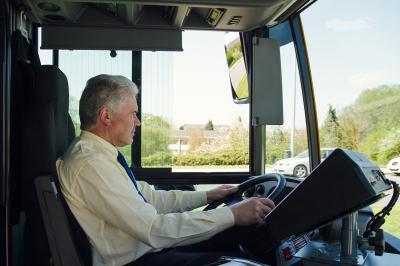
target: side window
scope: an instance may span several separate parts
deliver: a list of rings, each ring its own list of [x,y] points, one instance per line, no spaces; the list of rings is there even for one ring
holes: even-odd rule
[[[42,32],[40,27],[38,30],[38,52],[40,60],[42,65],[49,65],[53,64],[53,50],[47,49],[42,49],[40,48],[41,42],[41,38]]]
[[[398,74],[400,70],[400,40],[398,32],[399,19],[398,17],[399,3],[395,1],[369,2],[361,6],[358,1],[346,1],[346,7],[336,4],[331,1],[318,1],[302,13],[302,21],[307,44],[314,85],[321,147],[339,147],[363,153],[383,170],[388,178],[399,180],[391,169],[390,160],[400,157],[400,78]],[[400,235],[398,229],[399,219],[394,218],[400,214],[400,208],[395,207],[385,225],[390,232]],[[379,210],[385,205],[378,202],[372,209]]]
[[[306,127],[304,105],[302,97],[302,92],[295,52],[294,44],[291,42],[280,47],[281,59],[283,95],[284,117],[284,124],[280,126],[266,126],[266,136],[265,167],[265,172],[277,172],[283,174],[300,178],[304,178],[308,176],[310,169],[308,146],[308,140]]]
[[[396,48],[400,44],[400,40],[397,36],[397,16],[393,10],[397,4],[391,6],[378,3],[365,5],[369,7],[357,8],[356,1],[349,1],[349,5],[355,8],[352,12],[346,15],[342,14],[340,8],[333,7],[330,1],[319,1],[301,14],[308,47],[317,107],[321,147],[340,147],[364,153],[378,165],[384,168],[390,159],[400,156],[400,140],[397,136],[400,131],[400,108],[398,108],[400,101],[400,79],[397,74],[400,70],[400,51]],[[328,18],[316,15],[324,12],[330,10]]]
[[[248,129],[249,106],[234,104],[231,97],[228,67],[226,61],[224,46],[224,32],[186,31],[183,34],[183,52],[143,52],[142,59],[142,137],[141,142],[142,154],[142,167],[150,168],[157,167],[164,167],[171,168],[173,172],[218,172],[222,171],[249,172],[249,133]]]
[[[132,53],[129,51],[117,51],[117,56],[113,58],[110,55],[110,51],[86,51],[78,50],[74,51],[64,50],[59,50],[59,68],[64,72],[68,79],[69,87],[69,112],[74,123],[76,135],[80,135],[79,104],[79,100],[88,79],[100,74],[105,74],[122,75],[131,78],[132,74]],[[131,146],[127,146],[122,149],[121,150],[130,165],[131,162]]]

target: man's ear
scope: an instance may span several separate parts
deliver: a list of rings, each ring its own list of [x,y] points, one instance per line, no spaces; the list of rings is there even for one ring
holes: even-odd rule
[[[111,124],[111,120],[112,116],[111,111],[106,107],[104,107],[100,109],[99,116],[100,123],[107,126]]]

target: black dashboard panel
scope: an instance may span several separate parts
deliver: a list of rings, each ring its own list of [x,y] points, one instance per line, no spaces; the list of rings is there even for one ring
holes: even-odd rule
[[[303,181],[288,194],[265,219],[265,227],[268,243],[264,243],[262,248],[267,249],[277,246],[281,240],[293,235],[297,235],[317,228],[347,214],[355,211],[376,201],[382,196],[382,192],[391,188],[391,185],[379,168],[373,164],[361,154],[341,149],[337,149],[329,156]]]

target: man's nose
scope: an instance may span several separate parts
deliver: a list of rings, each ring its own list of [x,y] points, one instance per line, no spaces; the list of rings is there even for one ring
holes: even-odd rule
[[[136,117],[134,120],[134,125],[136,126],[140,126],[141,124],[141,120],[140,122],[139,118]]]

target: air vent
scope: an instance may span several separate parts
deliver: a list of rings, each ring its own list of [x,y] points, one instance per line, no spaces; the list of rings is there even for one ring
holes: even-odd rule
[[[238,25],[240,22],[242,18],[242,16],[233,16],[229,21],[227,24],[230,25]]]
[[[110,15],[114,17],[117,17],[118,15],[118,8],[117,4],[111,3],[89,3],[89,5],[101,11],[106,14]]]

